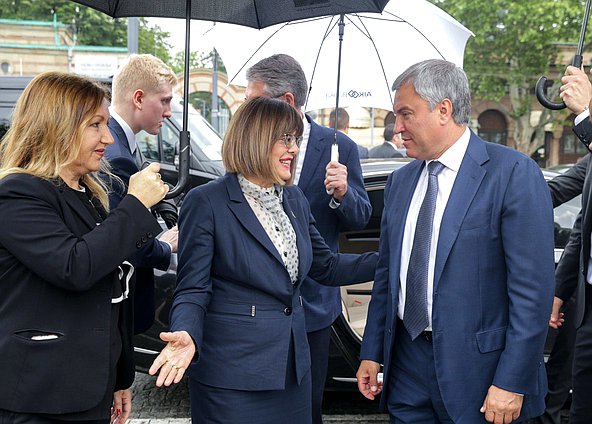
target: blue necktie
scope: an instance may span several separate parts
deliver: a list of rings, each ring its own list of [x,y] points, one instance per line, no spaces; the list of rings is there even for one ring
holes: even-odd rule
[[[429,325],[427,305],[427,288],[429,256],[433,226],[433,221],[438,189],[438,175],[445,166],[439,162],[433,161],[428,164],[428,187],[418,215],[408,269],[406,285],[406,295],[403,322],[413,341]]]

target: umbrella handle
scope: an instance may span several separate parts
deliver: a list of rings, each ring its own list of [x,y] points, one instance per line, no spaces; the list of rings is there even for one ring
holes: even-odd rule
[[[556,103],[552,102],[546,98],[544,91],[547,80],[546,76],[541,76],[537,82],[535,89],[536,96],[542,106],[551,110],[561,110],[567,107],[564,102]],[[572,66],[579,68],[581,68],[583,61],[583,56],[582,56],[585,34],[591,6],[591,0],[588,0],[585,9],[581,29],[579,41],[576,54],[573,59]]]
[[[338,145],[335,139],[335,141],[331,146],[331,156],[330,161],[333,162],[338,162],[339,160],[339,156]],[[326,190],[327,195],[333,195],[334,189],[329,189],[331,190]],[[336,114],[336,120],[337,118],[337,112]]]
[[[556,103],[549,100],[544,92],[547,80],[547,76],[541,76],[536,84],[535,91],[537,98],[541,105],[548,109],[553,110],[561,110],[566,108],[565,102],[560,102]],[[582,55],[575,55],[571,65],[578,68],[582,66],[583,59]]]
[[[180,131],[180,142],[178,180],[177,185],[170,190],[165,197],[165,199],[172,199],[182,194],[189,180],[190,145],[190,135],[188,131]]]

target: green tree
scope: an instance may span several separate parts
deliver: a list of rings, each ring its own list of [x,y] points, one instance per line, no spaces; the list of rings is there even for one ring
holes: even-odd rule
[[[7,19],[52,21],[55,13],[59,22],[70,26],[72,31],[76,35],[77,45],[89,45],[123,47],[127,47],[127,19],[114,19],[91,8],[66,0],[0,0],[0,18]],[[171,47],[167,40],[169,33],[163,31],[156,25],[150,26],[146,19],[142,18],[139,21],[139,53],[150,53],[162,59],[166,63],[170,63],[171,59],[170,51]]]
[[[209,69],[213,68],[213,52],[193,51],[190,54],[190,58],[189,69]],[[185,65],[185,54],[184,50],[177,53],[171,61],[171,68],[177,73],[182,73]],[[226,73],[226,69],[219,55],[217,55],[218,71]]]
[[[473,99],[498,101],[509,95],[509,108],[500,102],[500,110],[514,122],[514,139],[518,150],[530,155],[544,142],[544,126],[550,123],[559,124],[566,116],[566,112],[553,112],[545,108],[536,121],[532,122],[532,105],[536,81],[542,75],[549,75],[551,70],[559,74],[548,91],[548,95],[557,94],[566,64],[557,64],[558,45],[562,42],[576,43],[580,32],[585,0],[555,0],[551,1],[529,0],[430,0],[461,22],[476,35],[468,41],[465,57],[464,66],[470,81]]]

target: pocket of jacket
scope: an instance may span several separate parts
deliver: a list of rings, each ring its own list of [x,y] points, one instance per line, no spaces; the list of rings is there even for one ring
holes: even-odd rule
[[[31,342],[41,342],[54,341],[64,337],[64,334],[57,332],[44,330],[32,329],[27,329],[25,330],[20,330],[13,333],[15,337],[24,341]]]
[[[478,348],[481,353],[486,353],[491,352],[505,348],[506,332],[507,326],[499,328],[476,333],[476,337]]]

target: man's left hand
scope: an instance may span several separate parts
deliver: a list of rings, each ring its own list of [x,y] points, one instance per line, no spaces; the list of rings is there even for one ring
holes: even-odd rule
[[[114,392],[113,405],[111,409],[111,413],[110,424],[125,424],[130,416],[132,408],[132,396],[131,389],[127,389]]]
[[[484,413],[486,421],[496,424],[509,424],[518,418],[520,414],[523,401],[523,396],[515,393],[504,390],[493,385],[491,385],[482,407],[481,406],[480,412]]]
[[[325,187],[328,193],[333,189],[333,197],[336,201],[341,202],[347,191],[347,167],[339,162],[332,161],[327,165],[326,170],[326,177],[324,181]]]

